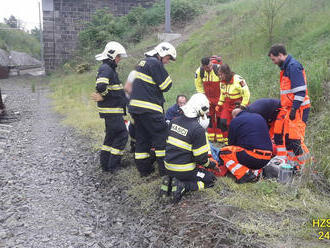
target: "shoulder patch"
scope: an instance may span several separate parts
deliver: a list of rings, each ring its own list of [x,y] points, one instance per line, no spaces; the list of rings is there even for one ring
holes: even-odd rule
[[[245,81],[240,81],[241,88],[242,86],[243,88],[246,84]]]
[[[143,60],[139,62],[138,66],[139,66],[143,67],[145,64],[146,62],[147,61]]]
[[[183,136],[187,136],[188,132],[188,130],[178,125],[174,124],[172,124],[171,129],[171,131],[173,131]]]

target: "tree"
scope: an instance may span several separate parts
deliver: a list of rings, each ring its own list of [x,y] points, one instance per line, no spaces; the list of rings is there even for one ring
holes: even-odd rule
[[[35,37],[37,40],[40,40],[41,32],[39,28],[35,27],[31,30],[31,35]]]
[[[4,20],[5,24],[9,26],[10,28],[14,28],[21,29],[23,27],[22,22],[22,21],[16,18],[16,17],[12,15],[7,19],[8,18],[4,18]]]
[[[268,45],[272,45],[273,43],[274,35],[274,31],[277,23],[281,8],[283,7],[286,1],[287,0],[264,0],[261,8],[261,12],[264,17],[264,25],[263,30],[267,33],[268,39]]]

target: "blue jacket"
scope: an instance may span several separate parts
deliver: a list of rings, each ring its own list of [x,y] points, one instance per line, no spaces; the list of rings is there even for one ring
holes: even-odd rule
[[[273,122],[276,118],[279,111],[280,106],[281,108],[281,103],[279,99],[266,98],[262,98],[260,99],[259,99],[254,102],[247,107],[247,111],[251,113],[255,113],[259,114],[269,123]]]
[[[267,124],[265,120],[261,115],[254,113],[250,113],[246,111],[243,111],[237,115],[231,122],[229,127],[229,131],[228,138],[229,145],[239,146],[249,150],[258,149],[272,151],[272,143],[270,138]]]
[[[166,112],[165,117],[166,120],[170,120],[170,121],[177,117],[181,115],[181,111],[179,106],[177,105],[179,104],[175,104],[169,108]]]
[[[291,88],[293,89],[301,86],[305,86],[305,82],[303,74],[304,69],[302,65],[290,55],[288,55],[283,64],[281,67],[281,70],[284,70],[284,76],[286,76],[290,78],[291,84]],[[295,109],[299,108],[302,102],[303,101],[294,100],[292,105]],[[302,91],[297,92],[296,91],[295,96],[299,96],[304,98],[306,95],[306,90],[302,90]]]

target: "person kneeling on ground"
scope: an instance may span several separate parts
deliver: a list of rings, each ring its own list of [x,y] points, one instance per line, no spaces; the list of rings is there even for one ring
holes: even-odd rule
[[[204,189],[206,187],[211,187],[214,185],[216,178],[213,173],[200,168],[196,168],[196,165],[201,165],[206,168],[216,168],[216,161],[209,161],[208,154],[210,149],[205,130],[208,126],[210,120],[206,117],[209,110],[209,102],[205,95],[201,93],[198,93],[193,95],[187,103],[187,104],[181,107],[183,114],[171,122],[169,128],[169,134],[166,145],[165,166],[167,174],[163,179],[161,190],[161,197],[164,198],[171,195],[174,202],[178,202],[186,191],[195,191]]]
[[[228,138],[229,146],[223,147],[220,151],[221,162],[227,167],[228,171],[236,177],[236,183],[244,183],[257,181],[261,172],[263,167],[269,162],[272,156],[272,145],[267,124],[264,118],[260,114],[248,112],[239,108],[235,108],[232,113],[234,119],[230,122]]]

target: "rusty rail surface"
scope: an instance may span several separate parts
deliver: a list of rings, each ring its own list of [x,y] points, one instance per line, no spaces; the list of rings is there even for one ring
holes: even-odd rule
[[[0,116],[4,114],[5,112],[5,106],[2,99],[1,88],[0,91]]]

